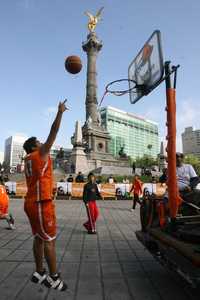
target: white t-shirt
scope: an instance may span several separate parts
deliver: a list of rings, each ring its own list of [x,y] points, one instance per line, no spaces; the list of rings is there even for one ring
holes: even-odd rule
[[[181,166],[176,168],[176,172],[177,176],[178,187],[180,191],[186,189],[184,188],[190,185],[190,179],[197,176],[197,175],[193,167],[189,164],[184,164]]]
[[[113,184],[114,182],[114,180],[111,176],[108,180],[109,184]]]

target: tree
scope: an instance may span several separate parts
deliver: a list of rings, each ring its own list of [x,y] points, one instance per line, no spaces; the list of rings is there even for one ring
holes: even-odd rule
[[[198,175],[200,175],[200,159],[197,157],[191,154],[190,155],[186,155],[184,159],[184,162],[187,164],[189,164],[193,166]]]
[[[149,168],[153,166],[153,165],[157,165],[158,164],[157,160],[153,158],[154,157],[148,155],[144,155],[144,156],[139,158],[139,156],[135,161],[135,163],[136,167],[141,168]]]
[[[150,144],[146,147],[150,150],[152,149],[152,145]]]

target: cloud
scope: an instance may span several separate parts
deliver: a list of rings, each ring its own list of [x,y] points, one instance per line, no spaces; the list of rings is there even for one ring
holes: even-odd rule
[[[185,99],[182,101],[177,103],[177,149],[178,151],[182,151],[182,141],[181,134],[185,131],[183,130],[187,127],[193,126],[193,128],[197,128],[200,127],[200,104],[196,99],[188,98],[189,99]],[[159,123],[160,137],[161,142],[165,137],[166,133],[165,120],[166,115],[164,111],[162,113],[159,106],[156,107],[148,107],[146,112],[144,114],[145,117],[151,120],[154,120]]]
[[[44,110],[44,113],[43,113],[46,118],[51,117],[53,113],[54,116],[57,110],[57,107],[55,106],[50,106],[48,107]]]
[[[199,126],[200,114],[200,104],[196,101],[192,99],[187,99],[181,103],[180,107],[177,107],[177,126],[178,128],[182,128],[183,131],[185,127],[194,126],[192,127]]]
[[[198,101],[194,99],[187,99],[183,101],[177,107],[177,149],[180,151],[182,151],[182,140],[181,135],[186,127],[190,127],[191,126],[198,129],[199,125],[200,115],[200,105]]]

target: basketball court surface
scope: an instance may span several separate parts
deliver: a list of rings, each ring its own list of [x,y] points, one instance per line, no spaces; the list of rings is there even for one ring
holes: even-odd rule
[[[85,208],[82,201],[76,200],[71,201],[57,200],[56,202],[58,221],[57,255],[59,268],[70,289],[68,292],[49,291],[44,287],[31,283],[29,279],[34,267],[32,252],[32,240],[29,223],[23,211],[23,200],[11,200],[11,209],[16,219],[16,231],[9,231],[4,228],[8,225],[4,221],[0,221],[0,300],[7,300],[46,300],[60,299],[71,300],[156,300],[161,299],[170,300],[174,299],[179,300],[199,299],[191,289],[187,287],[184,281],[180,280],[157,263],[149,253],[136,238],[135,231],[140,228],[139,215],[139,206],[134,213],[130,211],[131,201],[97,201],[100,211],[100,217],[97,223],[98,235],[87,235],[82,225],[86,217]]]

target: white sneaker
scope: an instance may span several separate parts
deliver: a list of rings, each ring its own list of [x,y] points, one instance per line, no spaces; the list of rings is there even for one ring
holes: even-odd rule
[[[11,230],[12,230],[16,229],[14,225],[11,223],[10,222],[9,227]]]

